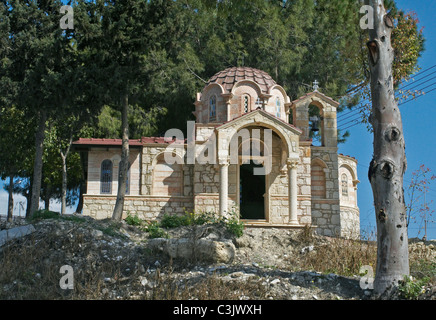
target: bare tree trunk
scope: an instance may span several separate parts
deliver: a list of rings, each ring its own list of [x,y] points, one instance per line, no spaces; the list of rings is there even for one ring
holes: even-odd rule
[[[29,213],[31,215],[38,210],[39,206],[40,193],[41,185],[42,174],[43,160],[43,146],[45,135],[45,126],[47,115],[46,110],[41,110],[40,113],[39,123],[36,135],[35,144],[35,155],[32,187],[30,208]]]
[[[44,209],[48,211],[50,210],[50,206],[51,190],[52,189],[51,184],[47,184],[45,187],[44,204]]]
[[[71,133],[68,145],[66,149],[65,153],[61,150],[60,149],[60,153],[62,160],[62,181],[61,200],[61,215],[64,215],[66,212],[66,203],[67,183],[67,159],[72,143],[73,138]]]
[[[77,213],[81,213],[83,208],[83,202],[84,204],[83,198],[83,194],[87,193],[86,192],[86,184],[87,180],[86,175],[86,162],[83,153],[80,153],[81,166],[82,170],[82,178],[79,189],[79,201],[75,212]]]
[[[64,215],[66,211],[66,201],[67,183],[67,172],[66,159],[67,155],[66,154],[64,155],[61,151],[62,165],[62,181],[61,200],[61,215]]]
[[[121,220],[123,211],[124,203],[124,199],[126,191],[127,181],[128,162],[129,156],[129,142],[128,119],[128,95],[127,93],[123,95],[122,104],[122,149],[121,160],[119,165],[118,188],[117,194],[117,198],[113,213],[112,219],[117,220]]]
[[[10,174],[9,179],[9,183],[8,194],[9,192],[8,199],[8,205],[7,220],[8,222],[12,222],[13,212],[14,203],[13,196],[13,190],[14,184],[13,180],[14,176],[13,174]]]
[[[371,79],[372,111],[370,120],[374,130],[374,152],[368,174],[373,192],[377,226],[377,263],[374,284],[375,293],[380,294],[386,291],[391,285],[396,286],[409,272],[407,220],[403,186],[403,176],[406,169],[405,143],[403,132],[401,116],[394,94],[392,67],[394,52],[391,46],[391,35],[393,27],[393,21],[386,13],[382,0],[370,0],[369,4],[374,8],[374,29],[369,29],[369,39],[368,46],[369,52]]]
[[[84,182],[82,182],[79,187],[79,199],[75,212],[76,213],[80,214],[82,212],[83,206],[83,196],[85,188]]]

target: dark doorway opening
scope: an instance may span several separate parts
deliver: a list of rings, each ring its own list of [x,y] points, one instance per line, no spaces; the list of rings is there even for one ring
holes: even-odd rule
[[[256,164],[251,160],[249,164],[244,164],[240,165],[240,200],[240,209],[241,219],[265,219],[265,204],[264,200],[265,190],[265,175],[254,175],[254,168],[261,168],[262,164]]]

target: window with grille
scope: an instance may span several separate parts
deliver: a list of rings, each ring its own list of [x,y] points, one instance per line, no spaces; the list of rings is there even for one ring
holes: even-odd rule
[[[100,180],[101,184],[101,194],[111,194],[112,192],[112,161],[107,159],[102,162],[101,167],[101,176]]]
[[[279,98],[277,98],[276,101],[276,115],[279,119],[281,116],[281,103]]]
[[[210,98],[209,111],[209,121],[215,121],[216,119],[216,97],[215,95]]]
[[[346,174],[342,174],[341,179],[341,188],[342,196],[348,196],[348,178]]]
[[[249,111],[249,97],[245,95],[243,101],[243,107],[244,113],[250,112]]]

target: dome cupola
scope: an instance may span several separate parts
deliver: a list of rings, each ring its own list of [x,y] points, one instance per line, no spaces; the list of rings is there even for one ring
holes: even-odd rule
[[[196,106],[195,115],[198,123],[221,123],[229,121],[244,114],[260,108],[287,122],[287,112],[286,107],[290,101],[283,88],[277,84],[271,76],[266,72],[255,68],[247,67],[231,67],[216,73],[207,82],[201,93],[197,93]]]

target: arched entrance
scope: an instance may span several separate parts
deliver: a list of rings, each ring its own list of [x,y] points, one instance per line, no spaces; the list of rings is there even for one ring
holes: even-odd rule
[[[265,220],[266,216],[266,199],[267,201],[266,192],[266,175],[254,175],[254,169],[263,167],[263,165],[257,163],[253,160],[250,160],[249,163],[241,163],[239,166],[239,198],[240,218],[246,220]]]
[[[287,224],[298,225],[297,212],[297,164],[299,160],[299,151],[298,147],[300,131],[292,126],[281,121],[262,110],[256,110],[221,126],[217,127],[218,137],[218,158],[220,169],[220,185],[219,194],[220,214],[225,216],[228,211],[228,193],[230,184],[236,183],[236,205],[241,218],[251,223]],[[232,173],[229,181],[229,166],[237,166],[235,171],[232,167],[231,172],[237,173],[235,181]]]

